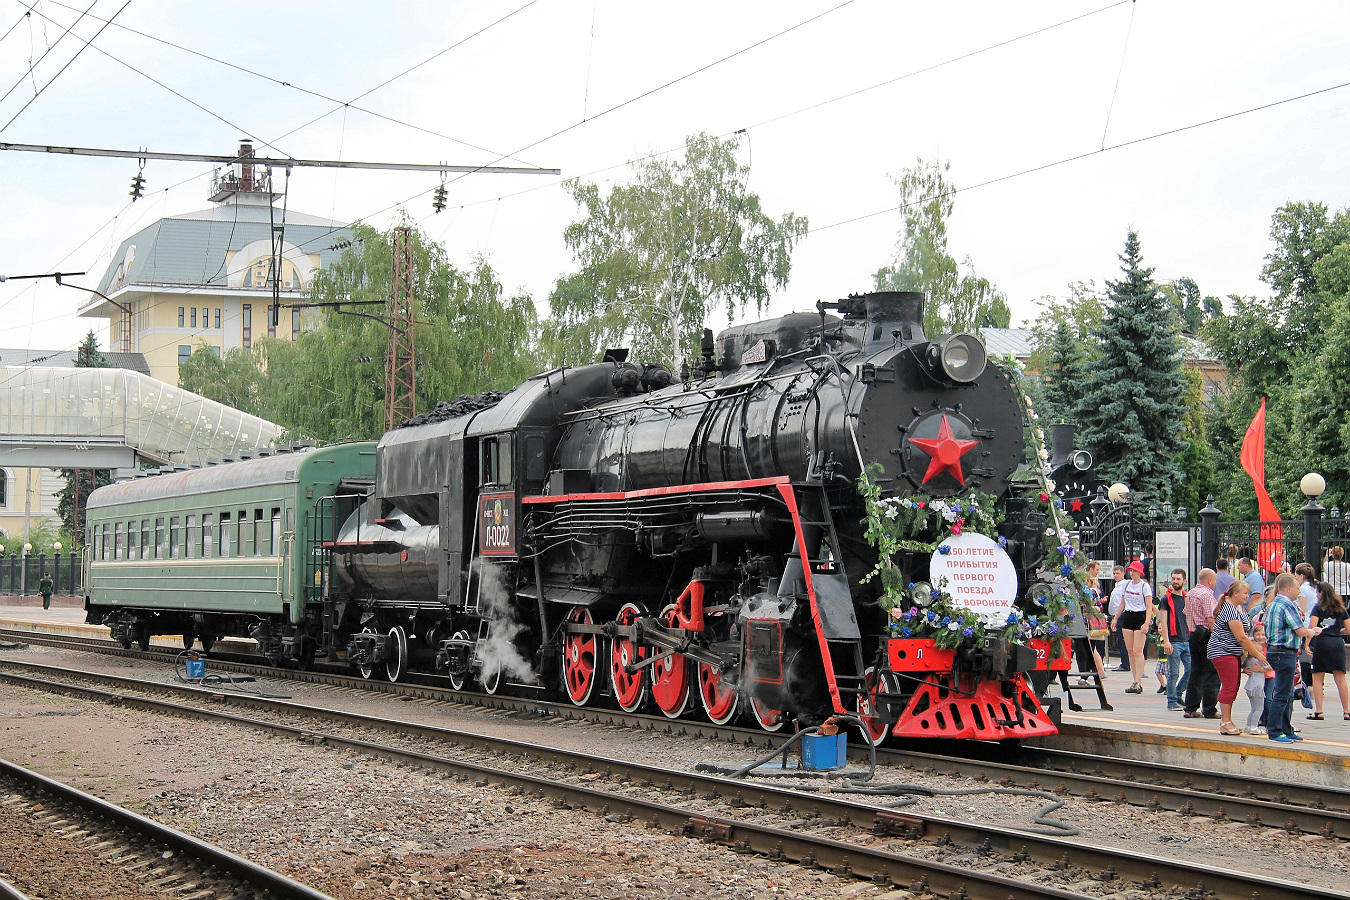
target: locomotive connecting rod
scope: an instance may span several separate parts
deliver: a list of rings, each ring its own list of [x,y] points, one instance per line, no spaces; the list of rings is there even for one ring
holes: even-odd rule
[[[629,625],[620,625],[616,623],[592,624],[567,622],[565,629],[568,634],[592,634],[628,639],[638,644],[661,648],[665,652],[626,667],[629,674],[664,659],[673,653],[683,655],[694,661],[721,670],[727,663],[719,654],[693,643],[698,633],[687,629],[665,627],[657,618],[642,618]]]

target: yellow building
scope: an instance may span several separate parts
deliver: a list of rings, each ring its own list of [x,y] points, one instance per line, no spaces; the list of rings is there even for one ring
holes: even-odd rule
[[[0,540],[5,555],[19,552],[24,541],[26,520],[30,529],[36,528],[49,519],[57,526],[57,493],[65,484],[58,471],[48,469],[17,467],[2,467],[0,471],[0,530],[5,534]],[[34,546],[33,555],[44,551],[50,556],[53,552],[52,546],[40,547]]]
[[[294,339],[310,319],[303,310],[286,308],[284,304],[299,301],[315,272],[335,260],[341,251],[334,246],[351,237],[344,223],[282,209],[264,167],[238,163],[213,176],[210,197],[214,207],[159,220],[122,242],[97,288],[107,299],[94,295],[78,310],[81,316],[109,319],[108,350],[143,354],[152,377],[177,385],[179,365],[203,342],[220,352],[235,348],[249,349],[263,336]],[[280,311],[275,321],[269,314],[274,297],[273,275],[279,259]],[[239,156],[244,159],[254,156],[250,143],[242,144]]]

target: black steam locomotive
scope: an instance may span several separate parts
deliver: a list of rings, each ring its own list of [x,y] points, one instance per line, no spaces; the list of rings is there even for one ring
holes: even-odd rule
[[[363,674],[399,679],[410,667],[444,672],[456,686],[473,681],[489,692],[530,684],[581,705],[613,703],[627,711],[655,707],[667,716],[702,715],[719,724],[745,712],[767,730],[860,711],[874,736],[1014,738],[1055,732],[1023,674],[1037,666],[1034,656],[1000,638],[953,650],[888,636],[877,584],[862,582],[877,560],[865,537],[858,479],[866,466],[880,465],[875,480],[891,495],[949,496],[973,490],[1004,497],[1010,517],[1003,534],[1025,584],[1039,558],[1039,522],[1007,489],[1024,451],[1024,417],[1019,395],[973,335],[925,336],[921,293],[872,293],[704,337],[701,363],[679,376],[611,350],[599,364],[543,372],[511,391],[390,432],[379,442],[372,489],[332,497],[330,530],[319,524],[309,536],[324,557],[321,612],[310,619],[318,652],[341,653]],[[927,576],[927,556],[897,560],[914,582]]]

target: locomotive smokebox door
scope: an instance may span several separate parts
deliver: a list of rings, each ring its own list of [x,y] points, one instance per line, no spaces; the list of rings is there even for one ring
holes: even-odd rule
[[[970,488],[998,493],[1021,458],[1023,440],[1021,410],[1014,391],[1006,376],[994,366],[986,366],[976,379],[967,383],[953,383],[927,362],[928,354],[903,349],[876,353],[862,370],[867,390],[860,407],[857,428],[859,446],[865,459],[883,464],[885,480],[894,491],[921,491],[936,496],[950,496]],[[940,353],[955,336],[975,341],[974,337],[960,334],[929,342]]]

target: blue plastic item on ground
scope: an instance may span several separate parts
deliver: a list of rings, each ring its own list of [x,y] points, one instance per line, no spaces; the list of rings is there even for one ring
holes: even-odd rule
[[[205,662],[201,659],[189,659],[185,661],[186,677],[191,678],[202,678],[205,674]]]
[[[810,734],[802,738],[801,745],[804,769],[820,771],[839,769],[846,765],[847,757],[847,742],[845,734],[840,733],[832,735]]]

